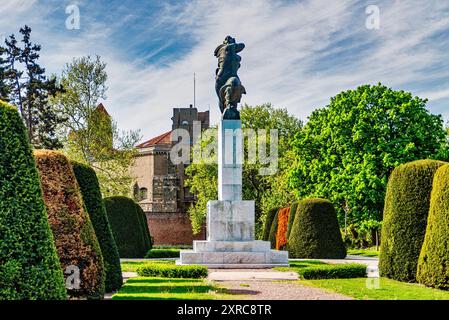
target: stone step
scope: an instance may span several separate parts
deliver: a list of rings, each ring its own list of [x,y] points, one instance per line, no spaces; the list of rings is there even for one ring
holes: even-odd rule
[[[266,241],[257,240],[255,241],[193,241],[193,250],[196,252],[266,252],[270,251],[270,242]]]
[[[226,265],[243,265],[247,266],[256,265],[271,265],[275,266],[284,265],[288,265],[288,252],[284,251],[271,250],[264,252],[198,252],[191,250],[193,251],[181,251],[178,264],[198,264],[207,265],[211,267],[218,268],[226,267]]]

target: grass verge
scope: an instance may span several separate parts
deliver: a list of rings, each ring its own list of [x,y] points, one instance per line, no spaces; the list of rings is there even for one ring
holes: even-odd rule
[[[366,276],[366,265],[362,264],[351,263],[333,264],[328,264],[320,261],[314,260],[304,260],[300,261],[290,261],[290,267],[275,268],[276,270],[285,271],[296,271],[301,279],[322,279],[353,278],[362,277]]]
[[[354,278],[350,279],[336,279],[314,280],[302,280],[298,283],[329,290],[335,292],[361,300],[449,300],[449,292],[441,290],[429,288],[418,284],[405,283],[385,278]]]
[[[362,249],[348,249],[348,254],[351,255],[357,255],[367,257],[379,257],[380,251],[378,250],[374,247],[370,248]]]
[[[173,265],[175,264],[175,260],[140,260],[138,261],[123,261],[121,262],[122,272],[137,272],[137,268],[143,267],[147,265],[162,264],[169,264]]]
[[[136,277],[128,280],[122,288],[111,299],[116,300],[201,300],[228,299],[233,299],[233,295],[229,294],[226,294],[226,290],[221,288],[201,279],[176,279],[149,277]]]

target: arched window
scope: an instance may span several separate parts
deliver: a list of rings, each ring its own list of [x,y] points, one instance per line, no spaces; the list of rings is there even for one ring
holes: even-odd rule
[[[147,188],[140,188],[140,199],[143,200],[148,198],[148,192]]]

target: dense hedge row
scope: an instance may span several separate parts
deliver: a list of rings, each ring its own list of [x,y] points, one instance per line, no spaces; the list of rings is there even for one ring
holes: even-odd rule
[[[428,286],[449,290],[449,165],[444,165],[438,169],[435,175],[433,183],[433,189],[431,194],[430,207],[426,231],[424,240],[419,258],[417,272],[417,281]]]
[[[66,299],[66,293],[63,276],[50,228],[42,196],[39,178],[24,125],[16,109],[0,100],[0,284],[0,300],[49,299]]]
[[[298,205],[298,202],[294,202],[291,206],[290,209],[288,221],[288,225],[287,229],[286,238],[288,239],[291,232],[291,230],[296,213]]]
[[[145,251],[146,252],[152,248],[152,242],[147,219],[146,215],[142,208],[136,202],[136,209],[138,212],[140,220],[141,229],[143,234]]]
[[[270,242],[272,250],[276,248],[276,240],[278,225],[278,217],[279,211],[282,209],[278,209],[280,210],[277,210],[272,222],[270,229],[268,240]]]
[[[84,164],[72,162],[73,169],[88,213],[92,222],[101,250],[103,256],[106,276],[105,284],[106,292],[111,292],[117,290],[121,287],[123,282],[119,254],[110,226],[105,207],[103,203],[99,183],[95,171],[90,167]]]
[[[121,258],[142,258],[147,253],[148,249],[145,244],[144,233],[142,230],[142,217],[140,213],[137,209],[136,203],[131,199],[126,197],[119,196],[117,197],[113,197],[105,198],[104,201],[110,224],[119,253]]]
[[[139,276],[148,277],[153,277],[176,278],[204,278],[208,276],[208,269],[206,266],[196,265],[183,265],[181,266],[169,264],[149,264],[142,267],[138,268],[137,272]]]
[[[264,225],[263,230],[263,235],[262,240],[267,241],[269,241],[270,232],[272,224],[278,210],[277,208],[275,209],[271,209],[267,214]]]
[[[345,264],[322,264],[304,268],[295,269],[301,279],[336,279],[355,278],[359,278],[366,277],[367,273],[366,271],[367,267],[365,264],[349,263]]]
[[[59,152],[46,150],[39,150],[34,152],[40,175],[44,198],[48,216],[62,268],[65,273],[66,279],[77,279],[79,269],[79,285],[74,281],[68,290],[69,295],[76,298],[100,299],[104,297],[105,287],[105,278],[104,265],[100,247],[91,221],[86,211],[78,185],[71,165],[66,157]]]
[[[381,237],[382,241],[379,260],[379,270],[381,275],[390,278],[401,281],[412,282],[416,281],[416,275],[418,260],[424,238],[429,210],[433,179],[434,175],[438,168],[442,166],[445,162],[430,160],[420,160],[401,165],[393,170],[388,182],[385,203]]]
[[[153,249],[149,250],[147,254],[146,253],[145,258],[179,258],[180,256],[180,249],[172,248],[168,249]]]
[[[324,199],[304,199],[299,202],[287,246],[291,258],[318,258],[341,259],[346,256],[346,249],[342,239],[335,210],[331,202]]]
[[[286,207],[279,210],[278,217],[278,224],[276,236],[276,249],[279,250],[284,250],[287,244],[287,240],[286,236],[289,218],[290,211],[290,207]]]

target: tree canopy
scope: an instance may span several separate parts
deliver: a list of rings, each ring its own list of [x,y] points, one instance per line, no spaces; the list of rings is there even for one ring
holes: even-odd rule
[[[282,206],[294,199],[293,193],[287,188],[286,169],[289,165],[291,153],[289,149],[289,142],[302,127],[302,122],[291,114],[285,109],[275,108],[269,103],[253,107],[246,105],[241,108],[242,129],[267,130],[278,129],[278,167],[276,173],[272,175],[261,175],[259,170],[267,165],[259,161],[252,163],[245,162],[243,168],[243,199],[256,201],[256,235],[261,236],[263,220],[270,209]],[[207,201],[217,199],[217,178],[218,174],[216,156],[212,151],[211,158],[192,163],[186,170],[187,179],[186,184],[197,198],[197,202],[189,208],[189,212],[194,232],[199,232],[205,221]],[[211,129],[210,134],[205,134],[194,148],[203,150],[217,139],[216,129]],[[254,143],[254,141],[245,140],[245,154],[248,154],[248,143]],[[268,146],[270,141],[268,134],[266,138]]]
[[[345,91],[332,98],[326,107],[315,110],[302,130],[297,133],[292,144],[295,157],[295,161],[289,172],[289,184],[299,198],[312,196],[330,199],[336,207],[341,223],[347,218],[349,224],[367,220],[381,220],[388,177],[394,168],[401,164],[419,159],[438,158],[442,142],[445,138],[442,116],[431,114],[426,108],[427,99],[422,99],[404,91],[396,91],[382,85],[377,85],[363,85],[354,90]]]
[[[54,97],[53,102],[68,120],[63,127],[63,134],[66,138],[64,142],[64,150],[70,159],[89,165],[95,170],[104,196],[125,195],[130,194],[133,180],[129,169],[133,162],[136,152],[135,145],[140,139],[139,131],[121,132],[118,128],[116,123],[99,101],[106,98],[107,80],[106,65],[99,56],[93,57],[86,57],[76,58],[65,66],[60,79],[60,84],[65,90]]]

